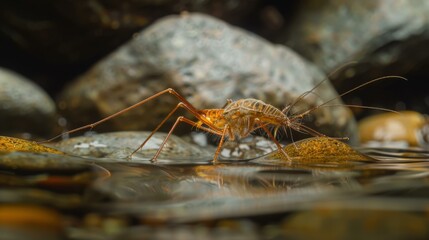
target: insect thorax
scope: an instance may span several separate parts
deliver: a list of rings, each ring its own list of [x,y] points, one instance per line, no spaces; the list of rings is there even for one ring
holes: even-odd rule
[[[198,121],[198,124],[202,125],[203,123],[207,123],[207,122],[219,129],[223,129],[226,123],[226,121],[224,118],[223,113],[223,109],[203,109],[205,110],[200,110],[200,114],[204,116],[204,121]]]

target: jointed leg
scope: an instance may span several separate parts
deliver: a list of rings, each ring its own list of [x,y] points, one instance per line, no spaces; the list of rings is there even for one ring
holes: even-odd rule
[[[142,144],[129,155],[128,158],[131,159],[133,155],[137,152],[142,149],[149,140],[159,129],[174,113],[178,108],[182,107],[186,108],[184,104],[181,102],[176,105],[176,106],[161,122],[149,135]]]
[[[266,132],[269,137],[276,145],[279,151],[287,158],[290,163],[291,161],[291,159],[290,158],[278,141],[275,138],[267,128],[266,125],[265,125],[259,121],[257,121],[260,127]]]
[[[149,135],[141,145],[130,154],[129,158],[131,159],[133,155],[144,147],[145,145],[150,139],[162,126],[179,108],[184,108],[193,113],[191,109],[189,109],[189,107],[182,102],[181,102],[176,105],[176,106],[158,125]],[[207,132],[217,134],[219,133],[209,128],[204,127],[200,126],[199,128]],[[182,120],[193,126],[197,126],[198,127],[196,123],[190,120],[185,118],[186,119]],[[198,118],[201,118],[199,114],[195,116]]]
[[[85,129],[91,129],[97,126],[98,125],[126,112],[142,105],[149,101],[154,99],[164,94],[168,93],[174,96],[193,114],[197,116],[198,115],[198,110],[182,96],[173,89],[172,88],[168,88],[149,97],[139,102],[119,111],[115,113],[96,122],[71,130],[56,136],[43,142],[50,142],[66,134],[74,133]]]
[[[227,132],[229,128],[226,124],[221,134],[221,138],[217,148],[215,154],[213,158],[213,163],[216,163],[221,150],[221,148],[224,142],[226,133]]]
[[[222,135],[222,139],[224,135],[224,133],[217,131],[213,129],[197,125],[197,123],[191,120],[190,120],[183,116],[179,116],[176,121],[171,128],[164,140],[159,147],[153,158],[150,160],[155,163],[162,150],[164,146],[174,130],[180,122],[184,122],[190,124],[188,125],[194,126],[200,129],[208,132],[214,134],[218,135]],[[147,138],[145,142],[147,142],[148,139]]]

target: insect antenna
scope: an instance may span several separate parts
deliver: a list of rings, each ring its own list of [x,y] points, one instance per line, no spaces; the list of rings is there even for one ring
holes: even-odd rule
[[[385,77],[380,77],[367,82],[351,89],[319,105],[309,109],[299,114],[294,115],[289,118],[289,125],[285,127],[289,127],[289,131],[292,138],[292,129],[296,131],[304,134],[308,134],[313,136],[326,137],[339,140],[348,140],[348,137],[333,137],[327,136],[301,123],[300,121],[304,116],[313,111],[319,108],[324,107],[328,107],[343,106],[359,108],[379,110],[397,113],[400,113],[393,110],[377,107],[356,105],[348,104],[350,105],[344,104],[327,104],[343,96],[359,89],[374,82],[379,81],[390,78],[396,78],[407,81],[407,79],[403,77],[399,76],[383,76]],[[311,90],[305,93],[304,92],[305,96],[311,93],[314,89]],[[293,142],[294,146],[296,147],[294,140]],[[291,110],[289,107],[287,111]],[[299,98],[303,100],[303,97]],[[315,92],[314,94],[318,96]]]
[[[392,75],[388,76],[385,76],[377,78],[374,79],[357,86],[333,98],[319,105],[309,109],[299,114],[298,114],[293,117],[291,117],[292,121],[296,118],[300,118],[305,115],[321,107],[328,106],[327,104],[348,94],[361,88],[365,86],[373,83],[379,81],[392,78],[408,81],[406,78],[399,76]],[[362,106],[362,108],[365,108],[372,109],[370,108],[382,110],[382,108],[373,107],[367,106]],[[354,107],[358,107],[358,105],[349,105]],[[346,106],[342,104],[341,104],[339,105]]]
[[[319,107],[335,107],[344,106],[352,108],[358,108],[365,109],[376,110],[388,112],[397,113],[399,114],[399,112],[391,109],[378,107],[370,106],[361,105],[345,104],[333,104],[329,105],[324,105]]]
[[[352,108],[369,109],[383,111],[388,112],[399,113],[397,111],[385,108],[370,106],[361,105],[345,104],[338,104],[324,105],[326,104],[349,93],[359,89],[360,88],[368,84],[370,84],[376,81],[383,80],[387,78],[398,78],[402,80],[407,80],[406,78],[399,76],[386,76],[378,78],[377,78],[365,83],[358,86],[332,99],[322,104],[308,110],[300,114],[290,114],[292,115],[301,116],[298,118],[300,118],[308,113],[318,108],[325,107],[334,107],[343,106]],[[320,82],[316,87],[309,91],[304,92],[306,93],[301,94],[299,100],[288,106],[282,111],[287,110],[285,114],[289,114],[289,111],[294,107],[291,105],[295,104],[306,96],[311,93],[312,94],[321,99],[323,98],[318,94],[312,91],[317,88],[320,84]],[[305,94],[305,96],[301,98],[301,96]]]
[[[292,126],[290,127],[290,131],[294,130],[301,133],[310,135],[318,137],[325,137],[330,139],[341,140],[349,140],[349,137],[336,137],[328,136],[322,133],[317,131],[314,129],[303,124],[302,124],[295,128],[296,127]],[[293,142],[295,147],[297,148],[295,144],[295,142]],[[291,133],[292,135],[292,132]]]
[[[326,76],[323,80],[316,84],[313,88],[309,90],[304,92],[300,95],[290,104],[283,109],[282,112],[286,114],[286,115],[290,113],[288,112],[300,101],[310,94],[314,94],[320,97],[319,95],[314,92],[314,90],[318,88],[320,86],[325,82],[330,79],[333,75],[337,73],[342,69],[343,69],[348,66],[353,65],[358,63],[357,61],[353,61],[344,64],[340,66]]]

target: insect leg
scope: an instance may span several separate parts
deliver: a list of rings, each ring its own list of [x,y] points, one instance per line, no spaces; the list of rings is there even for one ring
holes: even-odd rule
[[[226,124],[221,134],[221,138],[220,140],[214,156],[213,159],[213,163],[216,163],[217,161],[218,155],[220,154],[221,148],[224,142],[226,134],[229,129],[229,126],[227,125]]]
[[[195,122],[183,116],[179,116],[176,121],[173,125],[165,138],[158,149],[154,156],[151,160],[151,162],[156,162],[157,159],[162,150],[166,143],[169,138],[174,130],[180,122],[184,122],[196,127],[200,129],[208,132],[213,134],[220,135],[224,135],[222,132],[209,128],[201,126],[200,126]]]
[[[131,153],[128,157],[128,159],[131,159],[133,155],[144,147],[145,145],[150,139],[159,129],[172,115],[173,113],[177,111],[178,108],[183,107],[184,107],[184,105],[181,101],[180,103],[178,103],[174,109],[170,111],[170,112],[161,122],[149,135],[145,140],[144,142],[140,144],[140,146]]]
[[[58,135],[50,139],[40,142],[43,143],[50,142],[66,134],[70,134],[73,133],[86,129],[91,129],[102,123],[107,121],[117,116],[129,111],[142,105],[149,101],[167,93],[168,93],[174,96],[181,102],[185,105],[190,112],[197,116],[198,115],[198,110],[182,96],[173,89],[172,88],[168,88],[153,95],[145,99],[141,100],[141,101],[108,116],[96,122],[77,128],[71,130]]]
[[[271,132],[267,129],[266,124],[262,123],[261,121],[257,119],[256,121],[262,129],[266,132],[269,137],[276,145],[279,151],[287,158],[290,163],[291,161],[291,159],[290,158],[278,141],[275,139]]]

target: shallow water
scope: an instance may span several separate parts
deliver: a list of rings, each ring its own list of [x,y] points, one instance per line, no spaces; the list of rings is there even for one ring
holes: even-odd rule
[[[292,162],[266,155],[241,161],[231,160],[213,164],[209,157],[199,154],[193,158],[161,159],[155,164],[143,159],[130,161],[125,159],[60,156],[52,154],[12,153],[1,156],[0,182],[3,187],[0,194],[3,205],[18,204],[30,205],[40,204],[57,211],[65,223],[62,227],[60,236],[72,239],[139,239],[143,238],[160,239],[185,239],[197,237],[201,239],[271,239],[287,237],[295,239],[322,238],[332,239],[391,238],[395,239],[410,238],[425,238],[429,236],[429,152],[419,149],[360,148],[359,152],[366,155],[366,159],[357,159],[352,154],[321,161],[317,158],[309,159],[292,157]]]

